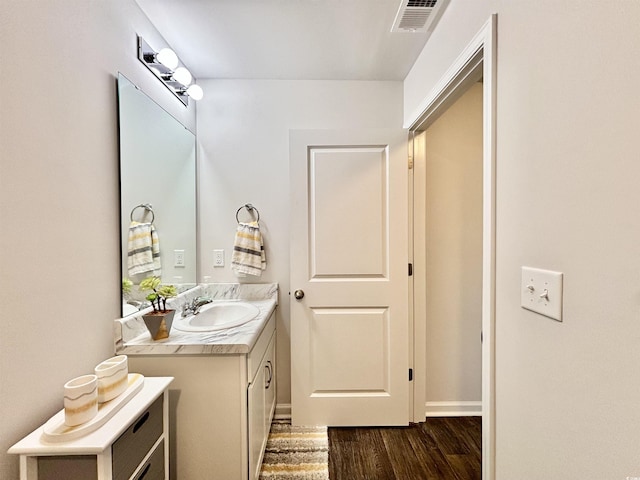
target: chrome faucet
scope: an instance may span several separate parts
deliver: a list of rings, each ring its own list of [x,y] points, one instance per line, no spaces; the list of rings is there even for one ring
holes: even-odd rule
[[[190,314],[195,315],[199,313],[201,307],[206,304],[211,303],[213,299],[206,297],[199,296],[195,298],[190,302],[187,301],[183,306],[181,315],[184,317]]]

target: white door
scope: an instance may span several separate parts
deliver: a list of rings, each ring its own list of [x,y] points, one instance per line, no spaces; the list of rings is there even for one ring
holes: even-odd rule
[[[291,316],[292,422],[297,425],[365,426],[406,425],[409,420],[410,385],[409,381],[408,250],[407,136],[404,130],[330,131],[290,131],[291,236]]]

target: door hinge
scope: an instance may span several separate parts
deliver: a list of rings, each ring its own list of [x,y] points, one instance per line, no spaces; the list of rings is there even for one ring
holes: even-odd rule
[[[414,164],[413,157],[414,156],[409,155],[408,158],[408,168],[409,170],[413,169]]]
[[[413,381],[413,369],[411,368],[409,368],[409,381]]]
[[[408,276],[412,276],[413,274],[413,267],[412,263],[409,263],[408,266]]]

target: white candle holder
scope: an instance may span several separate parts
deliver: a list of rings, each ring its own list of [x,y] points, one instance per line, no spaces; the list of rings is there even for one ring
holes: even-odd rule
[[[117,397],[127,389],[128,385],[128,361],[126,355],[120,355],[107,359],[96,366],[94,372],[98,379],[98,402],[103,403],[107,402]]]
[[[64,397],[65,425],[70,426],[76,426],[87,422],[96,416],[98,412],[98,391],[97,382],[98,380],[96,375],[85,375],[73,379],[67,382],[64,386]]]

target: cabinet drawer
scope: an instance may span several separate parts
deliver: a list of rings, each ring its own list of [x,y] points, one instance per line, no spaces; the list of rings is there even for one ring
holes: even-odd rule
[[[269,319],[252,350],[249,353],[247,359],[247,374],[249,383],[252,382],[259,368],[272,336],[275,329],[275,314],[272,313]]]
[[[164,439],[156,448],[150,458],[148,459],[134,478],[134,480],[165,480],[165,472],[164,465],[165,467],[164,452]]]
[[[113,480],[128,480],[137,467],[163,432],[163,395],[161,395],[149,408],[134,421],[127,431],[124,432],[114,443],[112,447],[112,458]]]
[[[98,476],[97,471],[97,457],[93,455],[71,455],[67,456],[45,456],[37,458],[38,480],[58,480],[62,479],[69,480],[97,480]]]

